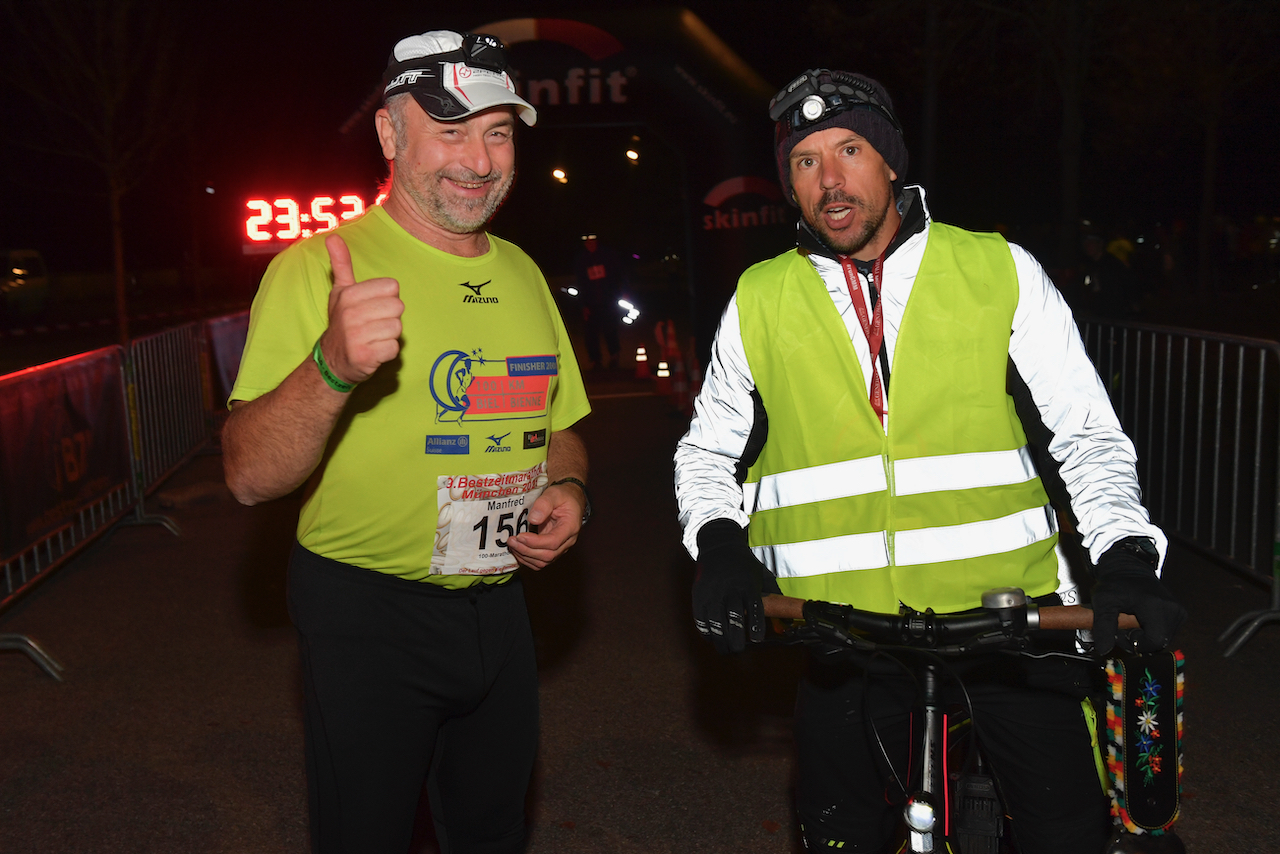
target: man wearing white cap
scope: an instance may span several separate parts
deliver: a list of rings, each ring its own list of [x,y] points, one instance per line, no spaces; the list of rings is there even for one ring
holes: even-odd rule
[[[589,514],[586,449],[569,427],[590,411],[568,337],[541,272],[523,251],[483,230],[513,184],[516,117],[533,126],[537,112],[514,93],[502,44],[490,35],[434,31],[400,40],[389,61],[375,129],[391,173],[385,203],[327,235],[299,242],[272,261],[253,304],[248,338],[223,438],[228,485],[248,505],[305,489],[296,545],[290,561],[288,601],[299,639],[304,685],[307,765],[313,851],[404,854],[425,780],[442,852],[514,852],[523,849],[525,795],[536,750],[538,706],[534,651],[517,565],[540,570],[571,547]]]

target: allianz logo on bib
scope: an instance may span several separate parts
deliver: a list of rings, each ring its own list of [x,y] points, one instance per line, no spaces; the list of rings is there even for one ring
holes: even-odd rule
[[[502,443],[512,434],[509,432],[500,436],[491,435],[487,437],[493,444],[485,447],[485,453],[491,453],[512,452],[512,447]]]
[[[467,289],[471,292],[464,295],[461,302],[465,303],[498,304],[499,298],[492,296],[486,296],[481,293],[481,289],[490,284],[493,280],[489,280],[485,282],[477,285],[472,285],[470,282],[458,283],[459,286]]]

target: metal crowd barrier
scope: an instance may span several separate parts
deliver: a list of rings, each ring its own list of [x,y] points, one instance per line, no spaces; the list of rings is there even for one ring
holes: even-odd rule
[[[158,523],[180,536],[178,524],[168,517],[145,513],[145,498],[209,439],[211,434],[207,383],[207,371],[199,325],[192,323],[136,339],[131,343],[127,374],[134,468],[139,498],[132,524]]]
[[[1109,391],[1120,420],[1136,445],[1145,500],[1154,522],[1187,545],[1271,587],[1271,607],[1244,614],[1222,633],[1219,642],[1230,642],[1223,655],[1230,656],[1263,625],[1280,620],[1280,346],[1270,341],[1144,325],[1085,321],[1080,324],[1085,345]]]
[[[225,394],[243,345],[248,312],[244,312],[135,339],[128,350],[111,347],[0,377],[0,604],[0,613],[114,524],[161,523],[177,536],[181,532],[171,518],[146,514],[145,499],[174,471],[209,442],[213,433],[213,413],[222,408],[216,394]],[[60,679],[61,666],[31,639],[17,634],[0,634],[0,650],[24,651],[51,676]],[[220,387],[214,391],[209,362],[219,365]]]

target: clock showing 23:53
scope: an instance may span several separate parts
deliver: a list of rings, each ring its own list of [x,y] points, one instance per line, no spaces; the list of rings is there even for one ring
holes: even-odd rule
[[[315,196],[305,203],[293,198],[283,197],[269,201],[265,199],[251,199],[245,203],[249,213],[244,223],[245,233],[250,242],[246,247],[275,244],[275,248],[299,238],[305,238],[335,228],[340,222],[359,217],[365,211],[365,202],[359,195],[347,194],[336,197],[325,195]]]

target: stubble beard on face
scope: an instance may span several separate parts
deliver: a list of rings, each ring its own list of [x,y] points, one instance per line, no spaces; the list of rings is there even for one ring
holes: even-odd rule
[[[833,250],[842,255],[855,255],[867,246],[878,234],[886,219],[888,211],[888,200],[877,210],[871,209],[865,201],[842,191],[833,189],[825,192],[806,218],[809,224]],[[834,203],[846,204],[855,210],[848,215],[853,216],[860,212],[863,218],[862,227],[853,233],[837,235],[827,228],[821,212]]]
[[[497,169],[482,177],[466,169],[452,174],[443,169],[421,181],[406,181],[406,190],[415,203],[434,221],[451,232],[465,235],[479,231],[490,221],[506,198],[514,181],[514,172],[505,176]],[[446,180],[461,183],[488,182],[488,191],[484,196],[476,198],[462,198],[451,196],[446,186]]]

